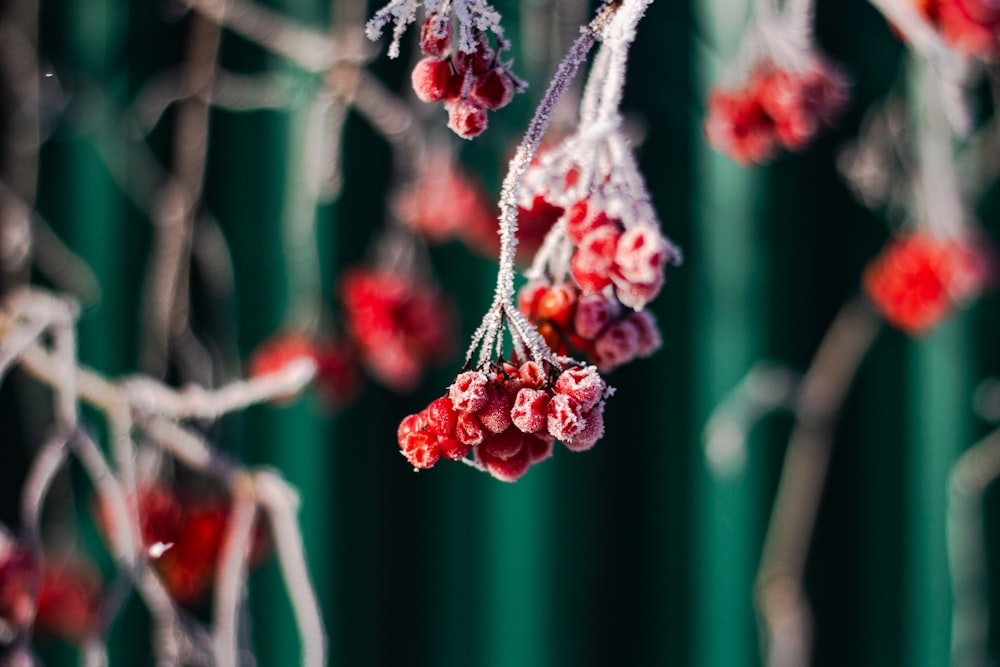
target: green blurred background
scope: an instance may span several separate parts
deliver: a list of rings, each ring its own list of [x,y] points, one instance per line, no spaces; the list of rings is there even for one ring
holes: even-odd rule
[[[760,664],[751,589],[792,419],[777,415],[754,430],[746,469],[736,478],[716,479],[706,468],[700,434],[713,407],[760,361],[769,359],[802,371],[841,304],[859,291],[860,273],[888,236],[886,223],[853,201],[834,165],[837,149],[856,133],[862,114],[898,77],[903,46],[891,36],[882,17],[864,0],[818,3],[819,42],[854,78],[854,97],[840,125],[803,154],[784,157],[768,168],[743,169],[705,147],[700,130],[705,91],[734,53],[744,4],[720,0],[658,0],[641,23],[631,59],[624,107],[647,131],[637,153],[665,232],[686,251],[654,306],[665,344],[655,356],[610,374],[618,392],[607,408],[608,433],[595,449],[579,456],[563,451],[512,486],[453,464],[415,475],[399,456],[394,434],[398,420],[441,394],[460,365],[460,358],[429,375],[418,392],[400,396],[368,381],[358,402],[332,415],[313,396],[288,407],[258,407],[208,428],[211,439],[250,463],[274,466],[302,492],[301,528],[331,641],[331,665],[530,666],[678,665],[736,667]],[[989,296],[918,342],[885,328],[861,368],[842,415],[807,571],[807,585],[816,623],[814,665],[947,665],[950,610],[944,539],[945,479],[956,456],[989,428],[972,411],[973,389],[1000,368],[998,297]],[[100,155],[122,149],[117,115],[153,75],[180,62],[189,18],[170,3],[119,0],[44,0],[40,5],[40,47],[67,102],[41,155],[38,210],[98,275],[103,298],[84,312],[80,327],[81,359],[114,376],[140,369],[140,294],[152,238],[150,222],[117,185]],[[203,275],[193,274],[193,326],[220,350],[246,354],[283,324],[290,295],[279,224],[303,111],[213,112],[203,205],[217,218],[232,252],[235,291],[225,298],[205,293]],[[332,304],[337,272],[362,258],[384,221],[392,167],[389,147],[359,118],[351,114],[345,134],[343,196],[317,212],[323,288]],[[497,4],[531,87],[513,106],[492,116],[487,134],[462,148],[462,160],[495,191],[508,152],[545,85],[543,66],[522,58],[519,27],[527,8],[547,9],[545,0]],[[42,399],[17,375],[0,387],[0,520],[16,527],[20,485],[43,428],[26,404]],[[276,566],[271,562],[252,575],[253,634],[261,666],[295,664],[298,640]],[[452,243],[431,250],[436,276],[459,306],[463,346],[489,303],[496,265]],[[220,63],[242,73],[289,70],[289,64],[227,31],[222,40]],[[146,664],[142,609],[134,601],[112,635],[112,664]],[[289,0],[271,7],[323,30],[332,12],[322,0]],[[406,92],[411,34],[399,62],[378,58],[371,67],[390,87]],[[151,149],[169,165],[174,112],[169,112],[150,137]],[[980,217],[995,235],[998,199],[994,190],[980,206]],[[991,493],[986,508],[989,542],[996,547],[998,499]],[[318,85],[313,76],[291,70],[307,99]],[[70,651],[49,647],[51,663],[70,659]]]

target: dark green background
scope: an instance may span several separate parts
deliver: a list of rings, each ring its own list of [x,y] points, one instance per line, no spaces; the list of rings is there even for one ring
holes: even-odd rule
[[[842,123],[804,154],[784,157],[768,168],[743,169],[706,149],[700,134],[704,89],[736,44],[713,27],[706,4],[658,0],[641,23],[631,59],[624,111],[643,119],[648,133],[637,152],[665,231],[687,255],[653,306],[663,329],[663,350],[608,377],[619,390],[607,409],[608,434],[593,451],[578,455],[563,451],[510,486],[453,463],[416,476],[397,454],[395,424],[440,394],[460,365],[459,359],[431,375],[414,395],[396,395],[369,381],[359,402],[333,416],[310,398],[287,408],[255,408],[208,430],[220,446],[255,464],[275,465],[302,493],[301,521],[336,665],[530,666],[678,665],[737,667],[759,664],[751,587],[791,419],[777,416],[755,430],[745,477],[727,482],[712,479],[703,462],[699,434],[712,407],[760,360],[772,359],[802,371],[841,303],[857,292],[862,269],[888,236],[887,224],[852,201],[834,167],[835,150],[855,133],[864,109],[896,80],[901,50],[878,13],[864,1],[819,2],[819,42],[855,79],[854,97]],[[844,410],[807,574],[816,620],[816,665],[946,665],[949,612],[944,553],[944,481],[953,458],[989,427],[974,417],[971,392],[999,366],[997,296],[989,296],[918,343],[886,328],[865,361]],[[42,2],[41,46],[70,101],[42,155],[38,209],[98,273],[104,296],[80,321],[81,358],[104,373],[121,374],[138,369],[139,292],[151,236],[149,223],[114,184],[98,156],[98,145],[119,131],[112,110],[124,108],[147,78],[180,60],[187,22],[170,3],[115,0],[47,0]],[[246,354],[282,324],[287,295],[279,228],[292,118],[284,112],[213,113],[205,203],[227,235],[235,268],[235,295],[222,301],[202,297],[194,275],[194,327],[221,348]],[[350,117],[346,134],[344,196],[319,212],[319,246],[329,299],[338,270],[360,259],[385,218],[385,191],[392,169],[390,150],[360,118]],[[24,405],[45,399],[16,374],[0,388],[0,518],[14,526],[20,481],[43,431]],[[294,664],[299,646],[276,567],[269,563],[251,577],[255,640],[263,666]],[[496,266],[455,244],[433,249],[433,262],[440,281],[461,306],[462,341],[475,328],[492,292]],[[491,117],[491,130],[461,153],[494,189],[509,149],[545,84],[538,78],[519,102]],[[142,612],[135,603],[113,633],[113,664],[143,664]],[[254,72],[290,66],[227,32],[220,61],[233,70]],[[290,0],[278,9],[324,29],[330,8],[312,0]],[[393,88],[407,82],[409,64],[379,59],[372,67]],[[173,115],[168,113],[150,141],[160,158],[169,162]],[[505,23],[518,55],[518,7],[504,2]],[[994,234],[997,204],[994,192],[978,211]],[[68,652],[49,648],[51,663],[68,659]],[[988,520],[997,514],[996,498],[989,496]]]

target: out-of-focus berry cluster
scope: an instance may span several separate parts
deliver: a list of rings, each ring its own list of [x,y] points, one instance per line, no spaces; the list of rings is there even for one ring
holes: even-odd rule
[[[341,279],[340,293],[343,306],[343,321],[346,332],[366,368],[382,383],[398,392],[415,388],[427,366],[446,360],[454,348],[454,317],[451,305],[437,288],[394,271],[358,268],[345,272]]]
[[[269,338],[254,351],[248,362],[247,375],[253,378],[266,376],[283,370],[292,362],[301,358],[310,359],[316,366],[316,383],[329,407],[339,407],[350,401],[357,391],[359,382],[358,373],[349,348],[342,343],[311,336],[298,332],[288,331],[278,333]],[[280,397],[286,401],[293,397]]]
[[[94,568],[76,556],[72,557],[50,555],[38,558],[18,542],[8,541],[0,547],[0,622],[7,632],[20,633],[31,624],[34,633],[77,643],[81,642],[98,630],[102,584]],[[0,655],[4,654],[2,643],[13,638],[0,636]]]
[[[202,601],[214,583],[227,523],[231,512],[231,503],[228,498],[216,495],[184,493],[164,485],[155,485],[140,490],[139,513],[143,545],[151,554],[153,567],[168,592],[180,604],[192,606]],[[252,566],[259,564],[268,550],[268,540],[261,524],[257,524],[252,538],[248,563]]]
[[[445,396],[434,401],[423,411],[406,417],[398,428],[398,442],[402,453],[416,469],[430,468],[442,457],[456,460],[465,458],[471,451],[477,464],[497,479],[513,483],[533,465],[551,456],[555,439],[574,452],[591,448],[604,433],[604,400],[613,393],[593,366],[568,365],[560,367],[528,361],[519,366],[504,362],[483,370],[470,370],[459,374]]]
[[[995,61],[1000,55],[1000,4],[994,0],[916,0],[917,7],[923,16],[931,23],[947,42],[965,54],[974,56],[990,61]]]
[[[420,38],[420,50],[425,57],[415,65],[411,78],[413,88],[418,98],[427,103],[442,101],[449,116],[448,127],[461,137],[469,139],[481,134],[488,125],[487,111],[500,109],[507,105],[522,85],[507,69],[509,65],[501,62],[498,51],[491,46],[486,33],[478,32],[474,39],[474,49],[468,52],[453,47],[451,18],[446,15],[432,13],[423,21]]]
[[[795,151],[805,148],[823,127],[832,125],[848,100],[848,82],[835,65],[819,58],[812,58],[808,68],[798,71],[785,70],[770,61],[758,62],[742,86],[729,89],[716,89],[710,94],[704,130],[709,144],[741,164],[764,163],[774,158],[780,149]]]
[[[608,372],[634,359],[649,356],[661,346],[662,340],[653,314],[649,310],[635,311],[623,307],[619,301],[605,291],[593,293],[582,292],[576,285],[566,282],[551,284],[543,280],[528,282],[518,293],[518,307],[536,326],[550,348],[560,355],[582,356],[591,361],[601,372]]]
[[[939,238],[928,232],[922,231],[896,237],[866,269],[863,279],[864,289],[872,302],[890,324],[906,333],[913,335],[926,332],[946,317],[959,305],[977,296],[992,279],[992,262],[989,252],[981,246],[950,239]]]

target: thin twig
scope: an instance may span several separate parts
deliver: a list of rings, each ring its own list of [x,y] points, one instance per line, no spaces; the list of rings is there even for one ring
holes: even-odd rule
[[[848,389],[879,328],[880,321],[869,304],[859,297],[842,306],[820,344],[808,370],[803,377],[795,410],[796,422],[790,437],[780,481],[765,541],[756,584],[756,603],[764,637],[764,663],[769,667],[802,667],[808,663],[811,649],[811,623],[807,600],[803,588],[803,574],[830,458],[835,423]]]

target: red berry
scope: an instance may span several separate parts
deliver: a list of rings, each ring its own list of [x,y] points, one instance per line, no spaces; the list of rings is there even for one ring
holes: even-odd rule
[[[637,357],[639,346],[639,333],[633,323],[627,320],[622,320],[608,327],[600,337],[595,341],[594,350],[598,362],[597,367],[602,371],[609,371]]]
[[[451,48],[452,26],[449,17],[431,13],[422,24],[420,36],[420,50],[423,55],[438,58],[443,58]]]
[[[490,435],[479,445],[478,450],[484,451],[493,457],[505,460],[515,456],[522,448],[524,441],[524,434],[516,428],[508,428],[507,430],[500,433]]]
[[[447,397],[443,397],[435,400],[430,404],[426,410],[428,426],[436,435],[449,436],[453,434],[457,420],[457,414],[453,407],[451,399]]]
[[[511,414],[513,425],[525,433],[534,433],[546,427],[548,411],[549,394],[543,390],[524,387],[518,393]]]
[[[531,453],[528,447],[522,446],[514,455],[506,459],[502,459],[492,455],[482,447],[475,450],[476,460],[495,478],[507,482],[514,482],[526,473],[531,465]]]
[[[574,400],[582,411],[589,410],[601,400],[607,391],[607,386],[595,367],[591,366],[568,368],[558,378],[555,384],[556,395],[565,395]]]
[[[488,376],[480,371],[465,371],[458,376],[449,388],[449,396],[455,410],[466,412],[476,412],[484,407],[488,402],[487,386],[490,381]]]
[[[603,436],[605,427],[603,418],[604,406],[603,401],[582,415],[584,424],[583,428],[570,439],[562,442],[569,449],[573,451],[584,451],[593,447],[599,439]]]
[[[438,460],[441,454],[436,435],[426,432],[414,432],[405,436],[401,444],[401,449],[403,454],[414,468],[423,469],[432,467]]]
[[[507,106],[513,97],[514,91],[514,84],[509,74],[500,68],[494,68],[476,77],[470,91],[470,97],[478,102],[488,109],[497,110]]]
[[[637,356],[642,357],[648,357],[660,348],[662,344],[662,339],[654,316],[650,310],[648,309],[638,312],[633,312],[626,318],[637,331]]]
[[[521,312],[530,317],[537,317],[538,304],[549,288],[549,284],[541,280],[534,280],[525,284],[518,293],[518,308]]]
[[[611,321],[612,313],[612,306],[603,294],[585,294],[580,296],[575,309],[573,320],[573,328],[576,334],[585,339],[590,340],[596,339]]]
[[[500,433],[508,429],[511,423],[511,414],[512,400],[501,384],[491,383],[486,387],[487,403],[475,413],[481,423],[490,433]]]
[[[430,58],[424,58],[415,65],[411,77],[411,83],[419,100],[429,103],[444,99],[451,83],[452,72],[450,63],[446,60]]]
[[[483,441],[485,434],[483,427],[475,415],[467,412],[459,412],[455,429],[455,438],[462,443],[471,446],[479,445]]]
[[[549,320],[561,327],[566,327],[571,320],[578,293],[577,289],[573,285],[566,283],[560,283],[550,287],[544,295],[539,299],[537,307],[537,317],[542,320]]]
[[[547,426],[548,431],[554,438],[564,442],[573,438],[582,429],[584,425],[579,404],[569,396],[565,394],[555,394],[550,400],[548,405]]]
[[[538,437],[538,435],[525,435],[524,447],[529,453],[529,457],[532,464],[538,463],[552,456],[554,440],[550,437],[546,438]]]
[[[598,292],[611,283],[611,272],[615,262],[615,255],[621,234],[613,225],[605,225],[587,234],[576,249],[571,261],[571,273],[575,282],[586,292]]]
[[[442,455],[451,460],[459,460],[465,457],[471,449],[472,445],[464,443],[454,438],[439,436],[437,442]]]
[[[466,139],[470,139],[481,134],[488,126],[487,110],[483,105],[473,99],[461,99],[446,106],[449,116],[448,127],[461,137]]]
[[[586,200],[582,200],[569,209],[567,216],[567,234],[571,242],[575,245],[580,245],[588,234],[598,229],[614,224],[604,211],[596,208]]]
[[[547,383],[547,378],[544,370],[539,364],[533,361],[527,361],[518,368],[518,374],[525,387],[536,389],[542,388]]]

